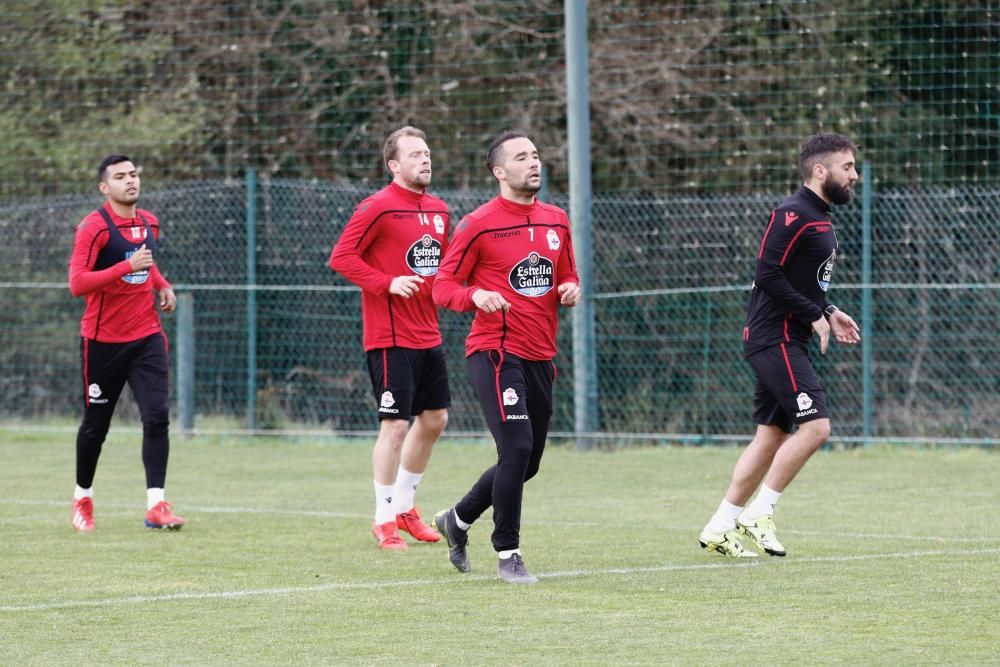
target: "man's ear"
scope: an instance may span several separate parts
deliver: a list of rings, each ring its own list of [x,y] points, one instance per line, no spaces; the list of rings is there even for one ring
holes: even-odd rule
[[[828,171],[827,167],[821,162],[817,162],[813,168],[813,176],[818,180],[824,180]]]

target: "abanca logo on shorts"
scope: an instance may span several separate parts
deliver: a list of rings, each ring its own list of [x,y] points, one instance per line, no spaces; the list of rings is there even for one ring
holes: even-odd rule
[[[797,418],[815,414],[819,411],[815,408],[813,408],[813,402],[806,392],[800,392],[796,398],[799,410],[795,415]]]
[[[394,397],[390,391],[386,391],[381,395],[379,412],[391,414],[398,414],[399,410],[391,407],[395,404]]]

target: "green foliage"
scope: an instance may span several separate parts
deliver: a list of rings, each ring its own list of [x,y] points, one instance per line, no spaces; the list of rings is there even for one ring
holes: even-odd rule
[[[7,196],[87,189],[93,162],[112,149],[129,153],[167,180],[239,176],[250,166],[267,175],[355,182],[385,179],[379,156],[383,136],[404,123],[418,124],[428,132],[436,160],[436,183],[464,189],[493,186],[482,164],[489,137],[508,127],[524,128],[538,140],[554,191],[566,191],[565,43],[562,2],[421,0],[410,3],[326,1],[225,3],[209,0],[174,3],[127,0],[30,3],[19,0],[0,9],[0,65],[8,75],[0,122],[9,149],[0,158],[0,193]],[[615,0],[590,5],[589,63],[595,192],[704,192],[785,190],[796,181],[796,151],[802,137],[819,130],[836,130],[857,138],[864,158],[889,167],[878,172],[882,187],[914,183],[995,183],[1000,152],[998,22],[990,2],[857,2],[647,3]]]
[[[102,156],[112,152],[132,154],[148,165],[169,157],[176,164],[204,129],[194,80],[174,80],[163,86],[159,64],[172,45],[168,39],[132,29],[131,1],[104,2],[98,10],[89,2],[67,0],[43,3],[16,2],[5,6],[0,21],[0,67],[8,75],[4,102],[0,106],[0,132],[5,138],[5,156],[0,162],[0,194],[30,195],[61,190],[81,191],[93,187],[95,168]]]

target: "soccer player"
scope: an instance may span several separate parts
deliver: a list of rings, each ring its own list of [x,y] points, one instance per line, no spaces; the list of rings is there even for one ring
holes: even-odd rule
[[[120,392],[128,382],[139,408],[143,427],[142,458],[145,469],[147,492],[147,528],[179,530],[186,520],[173,514],[172,506],[163,498],[169,451],[168,345],[155,308],[156,302],[164,313],[176,310],[175,293],[155,264],[160,225],[153,213],[137,208],[141,185],[139,171],[127,155],[111,155],[103,159],[97,169],[98,189],[107,198],[102,207],[87,215],[78,226],[69,265],[69,289],[74,296],[87,298],[81,322],[81,351],[84,412],[76,443],[76,482],[73,505],[73,527],[83,533],[95,530],[93,511],[93,481],[101,451]]]
[[[784,556],[786,552],[776,535],[773,513],[782,493],[812,455],[829,437],[831,430],[825,395],[806,351],[813,333],[818,336],[820,353],[825,354],[831,334],[840,344],[860,343],[860,329],[854,320],[828,301],[826,295],[837,256],[838,242],[829,214],[832,206],[848,204],[857,178],[854,143],[839,134],[827,133],[809,137],[802,146],[799,166],[805,184],[772,212],[760,246],[743,335],[744,353],[756,376],[753,417],[757,425],[756,434],[736,463],[726,495],[700,535],[701,547],[733,557],[755,557],[759,554],[742,546],[737,533],[745,535],[761,550],[773,556]],[[751,505],[743,507],[760,484],[759,490]]]
[[[397,531],[403,530],[419,541],[438,542],[440,535],[423,522],[414,496],[430,459],[433,447],[447,423],[450,391],[437,313],[430,291],[449,237],[450,221],[448,205],[427,192],[432,176],[431,154],[422,131],[407,125],[390,134],[383,147],[383,163],[393,178],[389,185],[359,203],[331,253],[329,266],[362,289],[363,341],[381,427],[373,451],[375,510],[373,533],[381,549],[404,550],[408,547]]]
[[[519,539],[523,484],[538,472],[551,416],[559,306],[575,307],[581,296],[572,247],[569,221],[565,212],[535,198],[541,184],[541,163],[535,144],[523,133],[507,131],[495,138],[488,149],[487,166],[499,183],[500,194],[463,219],[446,254],[433,289],[435,303],[459,311],[477,311],[466,341],[467,370],[498,451],[498,463],[487,470],[455,506],[435,514],[435,525],[448,541],[450,562],[462,573],[471,569],[467,555],[468,528],[492,505],[494,510],[493,548],[499,553],[498,572],[503,581],[518,584],[536,583],[522,559]]]

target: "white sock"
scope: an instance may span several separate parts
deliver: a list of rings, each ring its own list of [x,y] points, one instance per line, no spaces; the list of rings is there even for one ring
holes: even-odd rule
[[[76,484],[72,499],[77,500],[84,498],[93,498],[93,487],[87,488],[85,489]]]
[[[157,488],[147,488],[147,510],[151,509],[165,499],[163,488]]]
[[[519,547],[518,549],[500,551],[498,554],[500,559],[508,559],[514,554],[521,554]]]
[[[374,482],[375,494],[375,522],[378,526],[388,522],[395,522],[396,514],[393,502],[394,487],[391,485],[382,485],[377,482]]]
[[[422,478],[423,473],[413,473],[406,470],[401,466],[398,468],[393,495],[393,502],[398,514],[409,511],[414,507],[415,501],[415,493],[418,485]]]
[[[724,498],[715,513],[710,520],[708,524],[709,529],[716,533],[723,533],[735,528],[736,520],[742,511],[744,507],[735,505],[729,502]]]
[[[754,520],[766,516],[773,516],[775,507],[782,494],[763,484],[758,492],[757,496],[747,508],[746,515],[748,520]]]
[[[464,522],[457,514],[457,510],[456,512],[453,508],[452,512],[455,519],[456,525],[459,528],[464,531],[469,531],[471,524]]]

